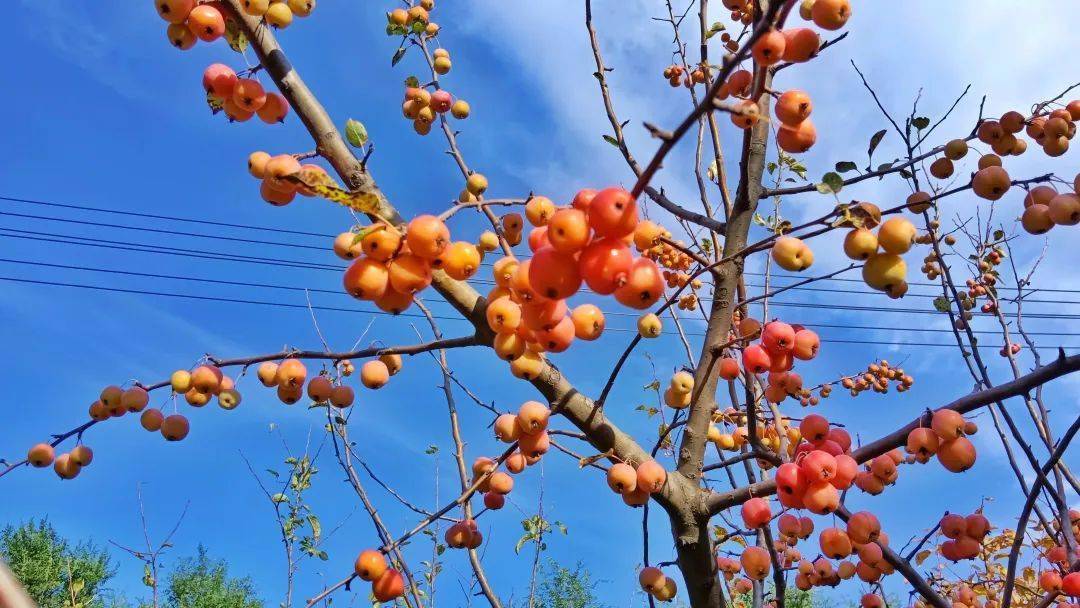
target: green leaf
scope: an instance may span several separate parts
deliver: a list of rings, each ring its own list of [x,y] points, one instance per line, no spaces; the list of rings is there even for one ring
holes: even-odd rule
[[[272,502],[278,504],[283,503],[287,503],[289,499],[285,494],[281,493],[276,493],[271,498]]]
[[[882,129],[874,134],[871,138],[869,143],[868,150],[868,158],[872,160],[872,157],[874,152],[883,139],[887,132],[887,129]]]
[[[420,20],[418,19],[412,23],[411,28],[412,33],[419,34],[424,32],[427,25],[427,21]]]
[[[916,127],[920,131],[927,128],[930,124],[930,119],[926,117],[917,117],[912,120],[911,124]]]
[[[308,514],[307,519],[312,531],[312,535],[317,539],[321,537],[321,523],[317,516],[313,514]]]
[[[386,34],[389,36],[404,36],[408,34],[408,30],[404,25],[394,24],[388,24],[386,28]]]
[[[836,163],[835,168],[837,172],[842,173],[857,170],[857,164],[851,161],[841,161]]]
[[[415,76],[410,76],[405,79],[404,83],[406,87],[417,88],[420,86],[420,80]]]
[[[1000,230],[995,230],[993,234],[993,239],[996,241],[1000,241],[1004,239],[1005,238],[1005,234],[1002,230],[998,229]]]
[[[368,134],[365,126],[360,122],[351,118],[346,121],[346,138],[351,145],[358,148],[364,146],[368,140]]]
[[[771,162],[771,161],[767,163],[766,167],[767,171],[770,175],[772,174],[777,170],[778,166],[776,162]]]
[[[837,194],[843,189],[843,179],[838,173],[832,172],[828,172],[822,178],[822,182],[816,186],[818,190],[824,194]]]
[[[717,21],[712,24],[709,29],[706,33],[706,40],[712,37],[716,34],[721,32],[725,30],[726,26],[721,22]]]
[[[431,443],[425,451],[425,454],[429,455],[433,455],[438,453],[439,449],[437,445]]]
[[[950,309],[950,304],[948,299],[943,296],[939,296],[933,300],[933,304],[936,310],[940,312],[948,312]]]
[[[605,134],[601,137],[610,144],[618,148],[619,144],[618,140],[614,137],[610,135]]]
[[[407,47],[401,45],[395,52],[392,58],[391,65],[396,66],[404,56],[407,51]]]
[[[267,472],[277,478],[279,477],[279,473],[276,471],[272,469],[267,468],[266,471]]]

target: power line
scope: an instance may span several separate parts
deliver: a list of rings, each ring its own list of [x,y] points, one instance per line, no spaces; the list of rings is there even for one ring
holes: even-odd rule
[[[0,231],[19,233],[17,234],[4,234],[4,236],[29,240],[121,250],[218,260],[262,264],[272,263],[290,267],[343,272],[345,267],[341,266],[265,257],[246,256],[238,254],[210,252],[203,250],[170,247],[143,243],[125,242],[121,245],[115,245],[115,241],[70,235],[57,234],[0,227]]]
[[[277,265],[297,268],[325,270],[340,272],[344,271],[344,266],[313,263],[273,258],[246,256],[235,254],[222,254],[197,250],[159,246],[141,243],[127,243],[142,249],[133,249],[123,246],[103,243],[101,239],[14,229],[0,227],[0,231],[12,232],[49,237],[59,237],[59,240],[46,238],[33,238],[16,234],[7,234],[9,237],[115,249],[195,257],[199,258],[260,264],[271,262]],[[946,313],[935,310],[923,309],[867,306],[780,301],[772,299],[769,306],[862,312],[920,314],[937,315]],[[1080,319],[1080,315],[1026,312],[1023,315],[1028,318],[1049,319]],[[481,279],[472,279],[473,284],[494,285],[493,281]],[[1007,318],[1017,318],[1017,313],[1001,312]],[[987,313],[975,313],[979,316]]]
[[[263,231],[317,237],[333,238],[337,235],[325,234],[321,233],[277,228],[231,223],[201,219],[162,215],[78,205],[4,196],[0,196],[0,200],[19,203],[105,213],[172,221]]]
[[[80,225],[121,229],[162,234],[187,236],[253,244],[277,246],[320,251],[324,253],[330,249],[328,247],[273,241],[268,241],[199,233],[134,226],[70,219],[0,211],[0,216],[6,216],[57,222]]]
[[[0,280],[29,284],[84,289],[88,290],[175,298],[250,305],[261,305],[292,309],[309,309],[308,305],[259,300],[198,295],[91,285],[0,276]],[[855,340],[825,337],[820,340],[824,343],[836,343],[895,346],[955,347],[955,344],[943,343],[901,342],[887,342],[867,340]],[[383,311],[367,311],[347,308],[312,305],[310,309],[314,310],[368,314],[387,315],[411,318],[423,318],[423,315],[412,313],[401,313],[397,315]],[[1069,349],[1080,348],[1080,345],[1039,346],[1044,349]],[[438,320],[465,322],[465,318],[433,315]],[[636,329],[608,327],[604,330],[625,333],[636,333]],[[691,336],[704,336],[704,332],[685,332]],[[663,332],[672,336],[675,332]]]
[[[0,258],[0,262],[52,268],[166,280],[177,280],[242,287],[273,289],[303,293],[307,292],[352,297],[344,291],[309,287],[301,287],[266,283],[216,279],[193,276],[185,276],[114,269],[5,258]],[[880,331],[910,331],[924,333],[953,333],[952,329],[895,327],[820,323],[808,322],[801,325],[813,328],[846,329]],[[1080,336],[1080,332],[1043,332],[1035,331],[1026,333],[1033,336]],[[640,314],[620,311],[606,311],[605,316],[627,317],[638,318]],[[999,335],[1000,331],[984,330],[972,330],[976,334]]]
[[[337,235],[249,225],[221,222],[192,218],[159,215],[113,209],[68,204],[4,196],[0,196],[0,201],[5,201],[53,207],[72,209],[165,220],[254,230],[287,234],[295,234],[333,239]],[[1038,288],[1027,291],[1031,292],[1066,293],[1080,293],[1080,289],[1067,289]],[[863,283],[863,280],[840,277],[829,277],[824,281]],[[773,278],[800,280],[805,279],[805,276],[771,273]],[[908,282],[909,286],[930,287],[939,288],[940,284],[925,282]],[[189,234],[209,238],[221,238],[229,241],[229,237],[214,236],[194,233]],[[999,286],[997,291],[1016,291],[1015,287]],[[767,274],[745,271],[744,275],[763,277]],[[878,293],[857,291],[852,293]]]

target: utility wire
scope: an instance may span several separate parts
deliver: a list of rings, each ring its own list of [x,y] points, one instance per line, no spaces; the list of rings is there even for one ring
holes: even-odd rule
[[[199,283],[214,284],[243,287],[273,289],[303,293],[308,292],[347,297],[352,297],[342,290],[337,290],[308,287],[301,287],[267,283],[217,279],[194,276],[185,276],[124,270],[6,258],[0,258],[0,263],[7,263],[70,270],[129,276],[151,279],[189,281]],[[929,333],[953,333],[952,329],[935,328],[895,327],[805,322],[801,325],[813,328],[846,329],[884,331],[909,331]],[[1034,336],[1080,336],[1080,332],[1035,332],[1026,332]],[[641,316],[635,313],[616,311],[607,311],[604,316],[629,317],[636,318]],[[981,330],[972,330],[977,334],[1000,335],[1001,331]]]
[[[91,285],[0,276],[0,280],[29,284],[73,288],[116,293],[122,293],[240,304],[269,306],[283,308],[309,310],[308,305],[259,300],[198,295]],[[890,342],[867,340],[854,340],[831,338],[821,338],[822,343],[838,343],[893,346],[955,347],[955,344],[945,343],[899,342]],[[407,312],[396,315],[382,311],[367,311],[348,308],[313,305],[309,309],[326,311],[398,316],[419,319],[422,315]],[[1080,349],[1080,345],[1056,345],[1054,346],[1038,346],[1044,349]],[[621,328],[608,328],[604,331],[628,333],[636,333],[637,329]],[[466,322],[462,317],[442,316],[435,316],[440,320]],[[690,336],[704,336],[704,332],[686,332]],[[662,332],[670,335],[675,332]]]
[[[147,218],[244,229],[286,234],[294,234],[332,239],[338,235],[250,225],[220,222],[202,219],[160,215],[104,208],[5,196],[0,196],[0,201],[79,210]],[[1080,293],[1080,289],[1033,288],[1026,291],[1030,292],[1067,293]],[[796,275],[772,273],[771,278],[800,280],[806,277]],[[839,282],[864,283],[859,279],[840,277],[831,277],[823,280]],[[931,287],[940,288],[938,283],[908,281],[909,286]],[[1016,291],[1015,287],[999,286],[997,291]],[[765,273],[760,273],[745,271],[744,275],[765,277]],[[211,238],[228,238],[217,235],[192,234],[196,236]],[[858,293],[877,293],[875,292],[854,292]],[[55,220],[58,218],[42,218]]]

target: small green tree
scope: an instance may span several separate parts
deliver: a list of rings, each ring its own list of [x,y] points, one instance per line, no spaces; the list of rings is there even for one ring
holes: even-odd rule
[[[565,567],[551,560],[544,569],[544,577],[539,586],[536,606],[544,608],[604,608],[594,593],[595,584],[589,572],[580,561],[571,568]]]
[[[17,526],[7,525],[0,533],[0,555],[23,585],[30,596],[41,608],[99,608],[105,606],[108,595],[103,585],[115,574],[108,551],[86,542],[73,546],[65,539],[61,537],[47,520],[30,521]]]
[[[209,557],[205,546],[199,545],[196,556],[180,561],[169,576],[166,594],[166,605],[172,608],[261,608],[263,603],[256,595],[252,582],[248,577],[240,578],[232,578],[228,576],[226,563],[222,560],[214,560]]]

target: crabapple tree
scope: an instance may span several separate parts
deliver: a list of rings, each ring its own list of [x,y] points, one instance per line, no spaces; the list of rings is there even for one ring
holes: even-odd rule
[[[710,24],[708,0],[693,1],[683,19],[666,3],[676,49],[662,78],[686,94],[686,116],[670,129],[644,123],[658,145],[644,161],[631,148],[616,110],[590,1],[582,0],[598,90],[612,133],[604,137],[627,162],[631,188],[599,183],[563,201],[535,193],[491,197],[489,179],[469,167],[456,140],[472,109],[453,87],[452,34],[438,26],[436,0],[389,2],[385,23],[370,24],[398,43],[392,63],[412,62],[423,74],[406,78],[400,112],[419,136],[443,136],[462,179],[456,201],[404,218],[376,182],[364,125],[331,119],[277,38],[288,28],[321,27],[315,0],[153,0],[171,45],[180,50],[211,44],[221,57],[203,71],[202,88],[215,119],[227,123],[300,121],[313,138],[314,152],[252,151],[246,162],[253,195],[278,208],[306,196],[353,212],[325,253],[349,262],[341,278],[344,292],[391,315],[418,309],[431,323],[435,341],[342,351],[290,349],[263,355],[184,362],[168,379],[108,385],[90,399],[89,421],[27,448],[26,459],[0,471],[50,467],[62,479],[75,479],[95,458],[86,441],[95,426],[137,417],[142,428],[168,441],[198,441],[183,411],[215,404],[228,411],[242,405],[237,381],[250,372],[283,403],[320,405],[343,468],[379,532],[340,568],[341,582],[311,594],[309,607],[362,580],[375,600],[421,608],[427,601],[402,549],[407,540],[446,519],[445,545],[467,553],[473,581],[493,608],[502,606],[475,551],[485,543],[477,518],[497,519],[514,487],[531,483],[528,468],[558,451],[579,457],[585,483],[605,484],[618,496],[609,509],[645,508],[645,539],[638,581],[650,604],[680,598],[695,607],[784,605],[786,590],[851,585],[865,608],[885,606],[882,580],[890,576],[910,588],[909,604],[922,608],[1068,607],[1080,599],[1080,514],[1067,504],[1080,487],[1064,458],[1080,421],[1052,419],[1039,387],[1080,369],[1080,355],[1042,357],[1019,315],[1034,273],[1017,268],[1012,243],[1080,223],[1080,174],[1059,173],[1080,119],[1080,102],[1068,90],[1020,109],[980,107],[964,132],[945,136],[939,128],[960,102],[943,111],[935,124],[913,107],[906,117],[889,110],[860,71],[867,98],[892,126],[870,138],[870,157],[886,136],[900,143],[898,160],[862,169],[844,160],[819,180],[810,180],[800,156],[829,135],[814,128],[816,114],[843,111],[814,102],[814,92],[787,87],[784,79],[806,63],[829,61],[829,48],[843,43],[852,11],[874,11],[874,3],[848,0],[722,0],[724,18]],[[354,473],[344,412],[407,371],[410,356],[429,352],[444,377],[460,484],[458,495],[403,534],[390,534]],[[811,361],[829,347],[799,314],[768,315],[771,297],[846,273],[891,300],[902,299],[919,274],[938,292],[927,308],[948,318],[960,374],[947,404],[904,402],[916,379],[894,361],[855,361],[841,377],[816,377]],[[1021,508],[1016,522],[992,522],[978,504],[925,523],[929,533],[906,546],[888,535],[889,518],[870,509],[848,509],[848,496],[889,494],[897,479],[934,467],[964,483],[964,472],[979,464],[973,433],[994,433],[1006,454]],[[463,445],[453,402],[447,351],[462,348],[493,350],[489,366],[535,387],[535,398],[506,411],[485,405],[493,433],[486,445]],[[675,330],[685,343],[686,365],[655,385],[664,422],[655,436],[632,436],[620,424],[630,414],[608,398],[640,344]],[[636,333],[612,364],[601,392],[588,396],[559,367],[560,353],[605,339],[605,311],[638,314]],[[831,419],[814,410],[823,400],[892,392],[911,422],[875,439],[861,431],[859,418]],[[674,201],[660,184],[676,169],[668,153],[695,133],[699,202]],[[466,335],[445,338],[422,300],[428,294],[445,299],[472,328]],[[867,180],[890,180],[910,188],[903,200],[854,201],[844,189]],[[662,509],[670,519],[671,554],[648,555],[648,507]],[[750,263],[799,275],[794,283],[754,291],[745,278]],[[784,202],[801,194],[827,201],[816,218],[798,224],[783,217]],[[1011,175],[1010,160],[1019,155],[1038,156],[1047,168],[1038,175]],[[982,347],[973,326],[978,317],[996,326],[993,348]],[[682,327],[687,315],[701,316],[706,332],[694,343]],[[475,212],[489,227],[477,235],[454,221]],[[839,252],[848,265],[823,269],[814,252]],[[739,138],[738,163],[726,162],[721,135]],[[993,429],[980,429],[970,415],[988,410]],[[495,286],[481,293],[473,277],[489,272]],[[258,58],[254,67],[232,68],[245,50]],[[988,364],[988,356],[1007,360],[1007,376]],[[165,407],[151,407],[151,393],[171,395]],[[758,210],[765,200],[775,204],[765,219]],[[579,455],[556,442],[579,441]],[[689,29],[699,50],[683,42]],[[994,212],[1020,221],[996,222]]]

